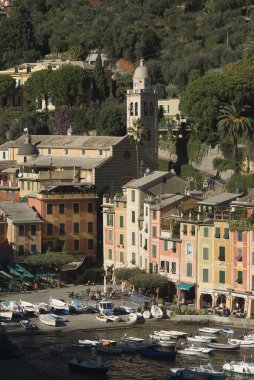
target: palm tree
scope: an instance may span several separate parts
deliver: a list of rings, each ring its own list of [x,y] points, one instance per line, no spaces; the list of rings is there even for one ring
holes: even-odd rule
[[[249,37],[246,42],[244,46],[243,52],[243,56],[248,62],[251,66],[254,62],[254,39],[253,39]]]
[[[140,176],[139,165],[139,146],[142,144],[145,133],[144,125],[141,119],[139,118],[138,118],[133,121],[133,126],[129,127],[128,126],[127,132],[130,139],[135,145],[136,149],[137,172],[137,178],[141,177]]]
[[[233,144],[233,153],[235,168],[235,173],[239,173],[240,169],[239,167],[238,154],[238,139],[242,137],[250,138],[251,134],[253,131],[254,127],[252,118],[245,116],[245,111],[251,107],[247,105],[243,105],[231,102],[220,107],[220,115],[218,118],[219,120],[217,125],[218,127],[218,133],[220,138],[225,141],[230,140]]]

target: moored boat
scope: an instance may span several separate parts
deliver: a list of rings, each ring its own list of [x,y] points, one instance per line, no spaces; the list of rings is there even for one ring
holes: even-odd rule
[[[208,343],[212,341],[213,340],[215,340],[211,337],[203,336],[196,335],[198,336],[191,337],[187,337],[187,341],[199,343]]]
[[[129,342],[137,344],[143,343],[144,341],[145,340],[141,338],[131,337],[133,336],[128,336],[125,334],[122,338],[123,341]]]
[[[18,303],[19,307],[27,313],[31,314],[35,312],[36,310],[35,304],[25,301],[21,300]]]
[[[199,367],[193,368],[169,368],[167,376],[167,380],[175,380],[179,379],[187,380],[191,379],[196,380],[202,380],[206,379],[213,380],[225,380],[229,377],[228,376],[225,372],[221,372],[214,369],[211,365],[212,364],[209,364],[205,365],[200,365]]]
[[[1,308],[0,313],[0,319],[9,320],[11,320],[13,315],[12,311],[8,310],[2,310]]]
[[[96,351],[98,354],[113,355],[121,355],[123,351],[121,348],[116,347],[104,346],[99,345],[96,347]]]
[[[240,361],[238,362],[232,361],[224,364],[223,367],[224,370],[229,372],[232,373],[237,373],[247,375],[254,375],[254,362],[247,362],[244,360],[245,361]]]
[[[207,343],[207,345],[209,348],[213,348],[217,350],[224,351],[230,351],[239,350],[240,346],[240,344],[239,343],[235,344],[223,343]]]
[[[60,317],[52,313],[48,313],[50,314],[40,314],[38,317],[40,321],[44,324],[52,326],[57,326],[59,324],[64,324],[66,322],[65,318]]]
[[[107,314],[103,314],[108,318],[109,321],[113,322],[117,322],[121,321],[121,318],[120,317],[115,315],[112,313],[105,313]]]
[[[158,333],[161,334],[169,335],[173,338],[177,339],[181,337],[182,337],[182,338],[187,336],[189,334],[187,333],[182,331],[168,330],[162,330]]]
[[[96,315],[96,318],[98,321],[106,323],[109,322],[109,318],[108,320],[107,316],[103,315]]]
[[[232,328],[228,327],[224,327],[223,329],[222,327],[222,331],[227,334],[232,334],[233,335],[234,334],[234,330]]]
[[[63,313],[64,314],[69,314],[69,307],[67,303],[61,300],[55,299],[51,297],[50,296],[49,303],[49,304],[52,310],[54,311],[58,311]]]
[[[176,351],[180,354],[186,355],[199,356],[209,355],[213,353],[215,350],[211,348],[195,347],[187,347]]]
[[[199,328],[199,331],[203,333],[214,334],[219,334],[221,331],[221,329],[208,327],[201,327],[203,328]]]
[[[149,310],[145,310],[143,313],[143,318],[146,319],[150,319],[151,317],[151,312]]]
[[[84,309],[84,307],[79,299],[76,299],[72,300],[68,303],[69,309],[71,312],[78,313],[82,313]]]
[[[152,305],[151,310],[151,315],[156,319],[161,319],[163,316],[163,311],[156,305]]]
[[[32,330],[36,328],[35,324],[32,323],[31,320],[27,319],[28,320],[22,320],[20,321],[20,325],[26,329],[27,330]]]
[[[79,344],[84,345],[96,346],[101,344],[101,341],[97,340],[93,340],[83,339],[84,340],[79,340]]]
[[[131,313],[126,316],[126,320],[127,324],[133,324],[137,323],[137,314],[135,313]]]
[[[110,368],[109,366],[104,364],[101,359],[102,358],[97,356],[96,360],[83,360],[83,361],[76,358],[71,359],[69,362],[69,369],[77,371],[87,373],[91,373],[98,376],[106,375],[106,374]]]
[[[228,343],[231,344],[240,344],[240,348],[244,348],[245,349],[250,348],[254,348],[254,340],[237,339],[228,339]]]

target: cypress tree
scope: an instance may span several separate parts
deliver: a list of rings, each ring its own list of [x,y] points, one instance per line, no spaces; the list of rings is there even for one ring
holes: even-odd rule
[[[93,73],[94,84],[93,91],[93,96],[94,100],[98,100],[102,103],[106,98],[106,88],[105,83],[104,70],[102,64],[101,56],[100,52],[98,52]]]

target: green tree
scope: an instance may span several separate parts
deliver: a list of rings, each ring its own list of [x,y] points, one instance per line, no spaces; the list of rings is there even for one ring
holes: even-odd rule
[[[27,265],[29,265],[37,269],[37,270],[42,267],[45,269],[53,269],[61,270],[61,269],[64,265],[69,263],[73,261],[73,256],[62,252],[48,252],[44,254],[37,254],[29,256],[25,261]]]
[[[140,177],[139,162],[139,147],[142,143],[145,135],[145,128],[143,123],[141,119],[139,118],[138,118],[133,121],[133,126],[129,127],[128,128],[127,130],[128,136],[131,142],[135,144],[136,154],[136,159],[137,171],[136,173],[138,179]]]
[[[239,138],[245,136],[246,138],[250,137],[254,129],[253,120],[245,115],[246,111],[250,108],[249,106],[237,104],[232,102],[232,103],[224,105],[220,107],[220,114],[218,124],[218,134],[222,141],[226,141],[230,140],[233,145],[234,169],[235,173],[239,173],[240,167],[238,152],[238,146],[237,146]]]
[[[117,268],[114,273],[115,277],[117,281],[130,281],[131,277],[132,277],[138,274],[144,274],[146,273],[145,270],[139,269],[141,268],[135,267],[137,268]]]
[[[85,84],[85,77],[86,75],[85,70],[79,67],[67,64],[61,67],[60,69],[53,71],[50,77],[50,92],[52,95],[54,104],[58,106],[59,105],[65,105],[71,108],[75,106],[80,106],[85,100],[86,89]]]
[[[40,71],[34,72],[24,85],[24,91],[28,99],[35,101],[37,97],[38,98],[44,99],[46,107],[47,110],[48,106],[48,100],[50,96],[50,82],[52,74],[52,70],[42,70]]]
[[[123,136],[126,135],[126,109],[125,105],[120,104],[120,105],[115,102],[111,101],[106,101],[101,107],[99,115],[97,121],[96,126],[97,134],[100,135]]]
[[[0,93],[1,105],[4,106],[7,102],[7,98],[12,95],[14,94],[16,82],[11,76],[7,75],[0,75]]]
[[[105,83],[104,70],[102,64],[101,56],[100,52],[98,52],[93,73],[94,85],[93,91],[93,95],[94,99],[98,99],[101,102],[105,100],[106,98],[106,87]]]
[[[137,289],[142,288],[148,288],[153,291],[164,288],[168,286],[168,282],[167,278],[158,274],[144,273],[138,273],[140,274],[136,274],[130,278],[129,282]]]
[[[247,62],[251,65],[253,65],[254,63],[254,38],[250,37],[249,37],[246,42],[243,48],[243,56]]]

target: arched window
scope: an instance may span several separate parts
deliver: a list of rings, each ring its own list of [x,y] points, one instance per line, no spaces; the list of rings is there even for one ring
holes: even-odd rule
[[[147,116],[148,114],[148,109],[147,102],[144,102],[144,116]]]
[[[148,130],[147,133],[147,141],[151,141],[151,130]]]
[[[133,116],[133,102],[131,102],[129,108],[130,112],[130,116]]]
[[[138,104],[139,103],[135,102],[135,116],[138,116]]]
[[[153,115],[154,109],[153,104],[151,101],[149,109],[150,113],[150,116]]]

